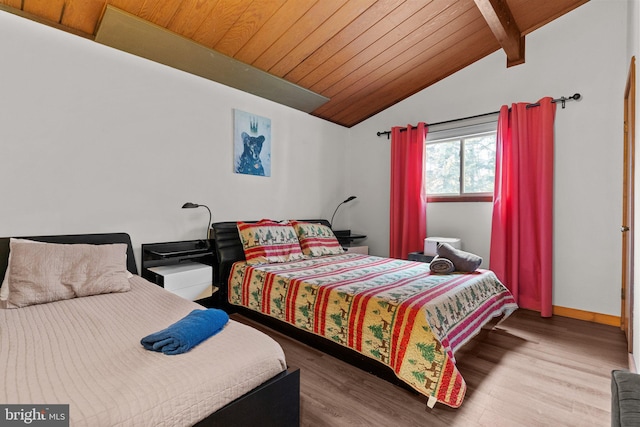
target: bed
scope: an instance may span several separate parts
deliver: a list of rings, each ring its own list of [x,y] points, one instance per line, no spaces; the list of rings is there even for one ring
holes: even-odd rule
[[[303,256],[282,257],[285,235],[292,234],[274,227],[286,227],[286,222],[262,220],[258,222],[225,222],[212,224],[218,261],[218,280],[227,293],[225,299],[243,314],[260,313],[257,317],[272,325],[285,325],[285,331],[299,330],[295,337],[306,336],[305,340],[333,353],[338,348],[338,356],[388,379],[390,371],[402,385],[424,395],[430,408],[437,402],[456,408],[462,404],[467,385],[455,365],[455,353],[494,318],[505,318],[517,308],[514,298],[490,270],[442,275],[431,274],[428,264],[366,255],[345,253],[341,250],[303,251]],[[309,239],[311,223],[327,231],[329,224],[324,220],[291,221],[301,249],[313,245],[323,248],[314,238]],[[256,262],[254,256],[265,240],[273,236],[279,248],[269,247]],[[278,255],[270,259],[263,257],[269,250]],[[307,227],[307,231],[300,231],[299,223]]]
[[[139,342],[142,337],[167,327],[201,306],[177,296],[138,276],[129,235],[123,233],[28,237],[31,241],[72,244],[76,250],[89,243],[91,248],[126,247],[126,259],[99,255],[110,262],[127,264],[121,267],[129,288],[11,308],[0,309],[0,363],[3,379],[0,389],[0,404],[45,405],[68,404],[70,426],[152,425],[157,426],[299,426],[299,370],[287,367],[283,351],[277,343],[262,332],[232,320],[220,332],[183,354],[172,356],[144,349]],[[0,240],[0,284],[5,276],[10,257],[13,270],[32,262],[17,245],[9,252],[9,237]],[[30,268],[38,270],[40,263],[34,262]],[[32,248],[35,244],[29,242],[25,247]]]

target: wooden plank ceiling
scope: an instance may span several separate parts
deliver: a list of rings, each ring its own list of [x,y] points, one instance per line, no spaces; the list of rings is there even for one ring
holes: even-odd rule
[[[93,39],[107,4],[125,11],[240,61],[331,99],[310,114],[350,128],[364,120],[499,49],[505,51],[505,67],[525,62],[525,36],[538,28],[587,2],[586,0],[266,0],[0,0],[0,8],[81,36]]]

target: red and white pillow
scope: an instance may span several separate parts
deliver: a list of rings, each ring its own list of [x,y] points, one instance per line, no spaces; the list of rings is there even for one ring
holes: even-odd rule
[[[295,231],[303,253],[312,257],[343,254],[344,250],[338,241],[333,232],[329,227],[322,224],[296,221],[290,221]]]
[[[300,260],[305,258],[300,246],[297,235],[292,225],[288,222],[281,223],[264,219],[256,223],[252,223],[238,222],[237,225],[247,264],[259,264]]]

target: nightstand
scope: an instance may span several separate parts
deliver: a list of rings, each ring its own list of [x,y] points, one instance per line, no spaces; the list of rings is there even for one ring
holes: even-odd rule
[[[409,261],[415,261],[429,263],[433,260],[434,256],[429,255],[425,255],[421,252],[411,252],[413,253],[409,253],[408,258]]]
[[[366,235],[358,234],[352,234],[350,230],[332,230],[339,243],[345,248],[352,245],[355,240],[363,239],[367,237]]]
[[[364,245],[355,244],[354,241],[364,239],[368,236],[360,234],[352,234],[350,230],[333,230],[334,234],[339,242],[347,253],[355,253],[367,255],[369,254],[368,246]]]
[[[216,305],[216,291],[219,289],[213,286],[215,257],[211,241],[207,240],[193,240],[191,241],[165,242],[149,244],[142,244],[142,277],[186,299],[196,301],[204,305]]]

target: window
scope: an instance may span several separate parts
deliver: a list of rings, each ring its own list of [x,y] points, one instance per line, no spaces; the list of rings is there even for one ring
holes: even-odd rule
[[[428,201],[433,202],[468,201],[491,201],[493,196],[495,169],[496,131],[496,123],[494,119],[489,123],[459,127],[442,131],[435,131],[428,134],[426,146],[425,176]]]

